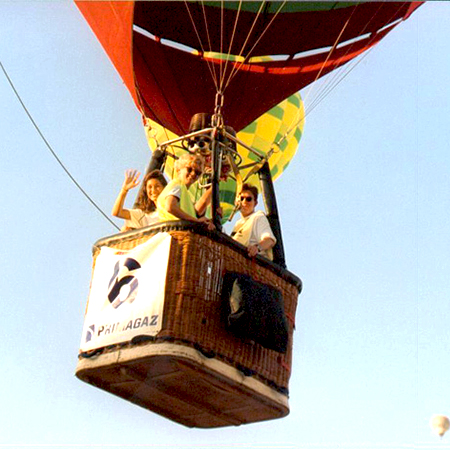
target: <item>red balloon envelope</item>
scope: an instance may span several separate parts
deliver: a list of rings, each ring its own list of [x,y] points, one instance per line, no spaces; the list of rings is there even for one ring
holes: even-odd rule
[[[400,22],[408,18],[423,2],[249,2],[77,1],[78,6],[119,72],[138,107],[144,115],[180,135],[187,133],[191,117],[197,112],[213,112],[218,89],[224,93],[223,113],[226,123],[238,131],[284,99],[327,73],[348,62],[377,43]],[[235,55],[230,60],[217,54]]]

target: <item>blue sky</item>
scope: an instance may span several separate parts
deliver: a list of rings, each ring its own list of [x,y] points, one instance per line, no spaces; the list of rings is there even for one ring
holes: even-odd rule
[[[18,102],[4,75],[0,72],[0,179],[2,206],[0,216],[2,317],[1,328],[2,370],[0,374],[0,448],[170,448],[345,449],[450,448],[449,437],[440,440],[431,433],[428,422],[433,413],[450,414],[450,396],[448,392],[450,290],[448,280],[450,270],[449,175],[450,60],[448,54],[450,7],[446,2],[428,2],[389,35],[308,115],[298,154],[276,184],[289,269],[303,280],[304,290],[299,299],[294,340],[294,364],[290,387],[291,414],[285,419],[230,429],[190,430],[78,381],[74,375],[91,272],[91,246],[98,238],[114,233],[114,228],[86,200],[55,161]],[[124,169],[131,167],[143,170],[150,156],[139,115],[125,87],[75,5],[70,2],[0,1],[0,59],[45,137],[79,183],[108,215],[122,182]],[[319,86],[303,91],[307,106],[318,96]]]

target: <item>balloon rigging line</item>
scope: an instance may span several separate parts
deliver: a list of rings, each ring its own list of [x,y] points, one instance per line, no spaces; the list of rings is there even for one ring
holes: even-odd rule
[[[223,84],[225,80],[226,71],[228,65],[232,47],[234,40],[235,35],[240,14],[243,0],[240,0],[238,9],[234,23],[233,30],[229,46],[227,53],[227,57],[223,73],[221,76],[220,85],[220,91],[223,92]]]
[[[222,59],[223,53],[224,29],[224,0],[221,0],[221,12],[220,33],[220,49],[219,78],[219,92],[222,92],[223,81],[224,73],[224,69],[226,72],[226,63],[224,68]],[[226,62],[227,62],[229,57],[229,50],[227,54],[227,58]]]
[[[198,39],[200,47],[203,53],[202,58],[203,56],[203,58],[207,64],[209,70],[217,92],[218,86],[214,71],[213,70],[211,66],[211,64],[205,56],[205,51],[203,46],[202,41],[195,23],[190,10],[188,4],[187,0],[184,0],[184,3],[188,12],[191,22]]]
[[[144,123],[148,128],[148,130],[147,137],[151,139],[155,142],[155,150],[160,144],[157,138],[157,129],[159,128],[165,134],[167,142],[170,138],[168,130],[164,127],[158,125],[157,127],[153,127],[150,121],[150,119],[146,118],[144,114],[143,113]],[[154,135],[150,135],[152,129],[156,130],[152,134]],[[152,152],[154,151],[149,142],[149,145]]]
[[[146,120],[147,118],[143,110],[143,105],[145,104],[148,110],[152,112],[156,116],[157,116],[150,105],[148,103],[142,96],[139,89],[136,89],[135,92],[137,96],[139,103],[138,108],[142,115],[144,124],[146,124]],[[164,92],[162,94],[165,100],[172,115],[181,129],[183,128],[181,123],[179,122],[177,113],[173,109],[169,99]],[[135,46],[136,50],[140,55],[144,62],[148,70],[152,75],[159,87],[157,79],[154,74],[151,68],[145,60],[139,47]],[[169,137],[167,130],[163,127],[165,133],[168,141]],[[153,128],[149,123],[149,129]],[[153,139],[157,142],[156,138]],[[144,36],[148,38],[148,36]]]
[[[270,21],[266,26],[253,46],[247,54],[244,61],[242,61],[238,67],[234,66],[233,68],[234,72],[231,73],[227,82],[225,89],[240,69],[244,63],[248,59],[255,48],[267,31],[280,12],[284,7],[288,0],[285,0],[278,9]],[[254,22],[241,52],[241,54],[253,29],[255,22]]]
[[[341,77],[338,79],[334,79],[334,82],[332,83],[327,82],[321,92],[317,94],[310,105],[305,106],[305,110],[304,119],[318,106],[356,67],[367,57],[374,47],[372,47],[362,55],[357,62],[354,62],[352,66],[347,66],[348,70],[340,72]],[[344,66],[340,67],[343,68]]]
[[[149,131],[153,129],[150,122],[147,122],[147,118],[141,106],[145,103],[148,109],[156,115],[152,109],[144,99],[141,95],[139,89],[136,89],[135,92],[139,100],[139,104],[138,108],[141,113],[143,120],[144,125],[148,126]],[[164,94],[164,98],[167,102],[174,117],[177,121],[178,124],[181,128],[181,125],[178,120],[177,116],[170,106],[170,103]],[[170,140],[169,135],[167,130],[163,127],[162,127],[166,136],[167,140]],[[155,136],[152,137],[158,147],[158,142]],[[154,76],[153,72],[152,72],[150,67],[146,64],[147,67],[150,72]],[[142,57],[142,54],[139,48],[138,50]]]
[[[224,0],[221,0],[221,11],[220,32],[220,51],[221,59],[222,57],[223,52],[224,28]],[[220,79],[219,86],[219,90],[221,89],[222,81],[223,70],[222,69],[222,59],[220,61],[219,68],[219,81]]]
[[[78,188],[95,208],[118,230],[121,230],[102,210],[74,178],[53,149],[52,148],[37,125],[20,96],[8,74],[2,63],[0,61],[0,65],[11,87],[25,112],[40,136],[56,160],[71,180]]]
[[[356,66],[357,65],[352,59],[352,62],[347,64],[343,64],[339,67],[335,69],[330,73],[330,77],[320,79],[320,83],[316,79],[316,85],[310,87],[311,91],[315,91],[312,95],[312,100],[310,104],[306,108],[307,110],[310,108],[314,109],[316,105],[320,104],[324,98],[326,98],[328,95],[353,69],[352,64]],[[310,114],[308,110],[306,116],[308,114]]]
[[[209,31],[205,8],[203,0],[201,3],[202,7],[203,17],[206,31],[209,48],[209,52],[212,52],[212,48]],[[216,89],[217,91],[217,77],[216,68],[214,63],[211,63],[214,74]]]
[[[338,44],[340,39],[342,35],[349,23],[356,9],[355,7],[347,20],[335,41],[326,58],[312,84],[317,81],[320,77],[327,63]],[[305,99],[306,102],[311,92],[311,88],[309,88]]]
[[[342,65],[336,69],[333,70],[330,78],[322,84],[322,91],[317,94],[315,99],[313,100],[312,105],[315,103],[320,103],[328,94],[336,86],[353,70],[354,67],[360,63],[358,62],[349,70],[346,72],[346,64]],[[369,20],[365,24],[364,28],[360,31],[359,35],[363,35],[366,30],[375,17],[379,12],[383,4],[381,3],[378,8]],[[350,52],[352,45],[348,45],[346,50],[344,54],[341,58],[345,58]],[[341,78],[342,72],[345,72],[343,76]],[[391,22],[393,15],[388,22]],[[373,48],[373,46],[370,47]]]
[[[330,92],[346,78],[349,74],[352,71],[371,53],[375,46],[374,43],[362,56],[358,61],[352,61],[352,65],[342,65],[338,70],[334,70],[332,78],[328,81],[323,84],[323,89],[316,97],[310,106],[307,107],[308,111],[306,112],[305,117],[328,96]],[[366,24],[362,31],[364,33],[370,23],[378,13],[383,5],[381,3],[377,10]],[[402,7],[402,4],[395,13],[393,13],[387,23],[391,23]],[[350,51],[350,45],[346,52],[343,56],[344,58]],[[351,67],[347,71],[345,67]],[[343,71],[345,73],[342,75]]]
[[[349,70],[345,72],[341,78],[335,82],[332,86],[328,85],[326,90],[323,90],[321,94],[320,93],[320,98],[316,97],[316,99],[311,105],[306,108],[305,117],[309,115],[340,83],[368,56],[374,47],[371,47],[368,51],[363,54],[359,60],[355,63],[353,65]]]
[[[186,0],[184,2],[190,18],[193,27],[200,45],[200,47],[203,53],[203,57],[208,66],[217,92],[223,93],[231,80],[243,64],[242,61],[238,67],[234,66],[228,78],[228,80],[224,88],[222,79],[219,87],[216,76],[214,63],[210,63],[205,56],[205,50],[198,30]],[[241,57],[255,25],[259,18],[264,5],[267,2],[264,0],[261,4],[246,38],[238,57]],[[272,19],[248,54],[247,59],[251,52],[268,29],[280,10],[281,10],[286,2],[285,0],[282,5]],[[211,50],[211,45],[209,36],[209,32],[203,2],[202,3],[202,7],[206,30],[208,40]],[[241,1],[235,23],[235,27],[233,33],[233,39],[235,32],[237,22],[241,8]],[[231,46],[230,46],[227,57],[227,62],[229,59]],[[223,77],[224,79],[226,72],[224,72]]]
[[[287,138],[298,125],[303,120],[332,92],[347,76],[372,50],[373,46],[355,63],[351,66],[344,64],[333,70],[331,78],[327,81],[323,82],[320,88],[315,95],[311,105],[307,106],[307,100],[313,88],[313,83],[316,83],[320,75],[323,68],[337,45],[340,38],[345,28],[348,24],[352,16],[356,10],[356,7],[352,12],[340,33],[333,47],[330,51],[318,75],[309,88],[304,101],[305,106],[305,110],[302,116],[300,109],[297,113],[286,132],[275,145],[279,146],[283,140]],[[380,4],[377,10],[367,22],[361,31],[362,35],[369,25],[380,10],[383,4]],[[343,58],[349,54],[352,45],[349,45],[345,53],[342,57]],[[388,22],[392,20],[396,13],[395,13]]]
[[[362,55],[357,61],[353,60],[351,64],[340,67],[337,71],[337,76],[335,76],[329,80],[324,82],[317,94],[311,103],[311,104],[306,107],[306,111],[305,118],[311,112],[333,91],[368,55],[374,47],[372,46],[369,50]]]
[[[257,22],[260,16],[262,10],[265,3],[265,0],[261,3],[261,4],[256,14],[252,24],[245,40],[239,53],[238,58],[242,56],[242,54],[244,51],[248,41]],[[231,71],[227,81],[224,88],[223,87],[222,93],[225,91],[229,84],[229,83],[234,76],[234,73],[238,71],[240,69],[240,65],[236,70],[236,65],[233,65],[233,67]]]
[[[319,79],[323,70],[336,47],[337,46],[342,35],[349,23],[356,9],[355,7],[344,25],[341,30],[328,54],[319,71],[312,83],[311,83],[305,98],[304,103],[305,105],[311,92],[312,85]],[[284,134],[274,145],[279,147],[281,144],[306,117],[306,111],[302,114],[301,110],[299,110],[294,117],[291,122],[287,130]]]
[[[327,81],[323,83],[323,87],[322,91],[316,97],[310,106],[307,107],[311,110],[308,110],[306,116],[336,87],[360,62],[370,54],[373,49],[375,45],[371,45],[368,51],[364,53],[360,59],[357,62],[353,61],[350,69],[346,71],[345,67],[349,67],[347,65],[343,65],[339,68],[337,70],[333,70],[333,74],[331,78]],[[377,14],[378,14],[383,5],[381,2],[376,12],[372,16],[368,22],[367,20],[365,27],[362,29],[361,34],[364,34],[364,32]],[[393,13],[387,23],[391,23],[403,6],[404,5],[400,5],[396,12]],[[347,49],[347,50],[343,57],[347,56],[349,53],[351,48],[351,44]],[[342,75],[343,71],[345,73]]]
[[[333,71],[333,77],[326,82],[322,84],[321,90],[310,105],[304,108],[307,111],[298,111],[293,119],[287,132],[274,144],[279,146],[305,118],[310,113],[334,90],[365,57],[372,51],[373,47],[372,45],[368,52],[354,64],[350,68],[345,64]],[[225,63],[225,69],[222,73],[222,60],[220,63],[220,91],[222,88],[227,66],[231,52],[232,45],[241,9],[242,0],[240,0],[239,7],[234,24],[233,32]],[[342,29],[313,83],[317,81],[331,55],[336,48],[343,33],[356,9],[354,9]],[[256,23],[265,2],[262,2],[257,15],[249,32],[246,40],[239,55],[241,56]],[[277,15],[284,6],[285,1],[276,13],[246,57],[247,59],[271,24]],[[224,9],[223,0],[221,2],[221,34],[220,53],[223,54],[223,13]],[[202,6],[205,24],[210,50],[211,46],[209,31],[203,1]],[[226,87],[245,61],[240,63],[238,68],[235,66],[228,80]],[[372,16],[362,30],[363,34],[382,6],[381,4],[378,9]],[[350,44],[342,57],[344,58],[350,52],[351,46]],[[312,91],[310,86],[304,103],[307,103],[307,99]],[[201,40],[196,29],[197,37]],[[345,66],[350,69],[346,71]],[[392,17],[395,17],[396,12]],[[192,16],[190,15],[192,21]]]
[[[307,114],[306,111],[299,110],[294,117],[289,125],[288,129],[280,139],[273,144],[279,147],[284,140],[290,135],[305,118]],[[344,25],[337,38],[333,46],[330,50],[319,72],[314,80],[311,85],[317,81],[321,74],[324,68],[332,53],[338,44],[341,37],[343,33],[355,11],[354,9]],[[308,91],[307,95],[304,101],[304,105],[309,97],[311,90],[311,86]]]

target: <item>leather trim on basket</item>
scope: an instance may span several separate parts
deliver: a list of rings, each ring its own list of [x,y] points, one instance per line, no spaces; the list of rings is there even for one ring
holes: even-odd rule
[[[146,227],[105,237],[96,241],[93,247],[93,253],[97,252],[103,246],[114,246],[114,244],[126,242],[128,240],[133,241],[137,238],[144,236],[150,236],[160,232],[179,231],[190,231],[196,234],[206,236],[218,243],[228,246],[246,257],[251,261],[256,261],[260,265],[269,269],[283,279],[296,287],[300,293],[302,289],[302,281],[295,275],[291,272],[261,256],[258,256],[253,260],[247,255],[247,249],[229,236],[219,231],[208,231],[203,224],[187,221],[169,221],[159,223]]]

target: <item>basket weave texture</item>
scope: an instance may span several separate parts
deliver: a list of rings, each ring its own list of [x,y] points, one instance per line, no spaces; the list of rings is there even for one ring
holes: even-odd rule
[[[166,282],[162,330],[158,334],[155,342],[172,341],[199,349],[206,355],[213,356],[243,371],[246,375],[254,377],[280,392],[287,393],[292,361],[292,349],[294,322],[299,288],[271,270],[232,248],[207,236],[187,230],[173,230],[169,232],[172,237]],[[249,275],[255,280],[280,290],[283,296],[285,312],[289,322],[289,340],[287,352],[283,354],[265,348],[255,342],[246,342],[236,337],[226,329],[226,323],[223,312],[222,285],[224,272],[236,272]],[[135,236],[112,242],[108,246],[124,250],[129,250],[147,241],[154,233],[141,233]],[[99,249],[94,247],[94,266]]]

